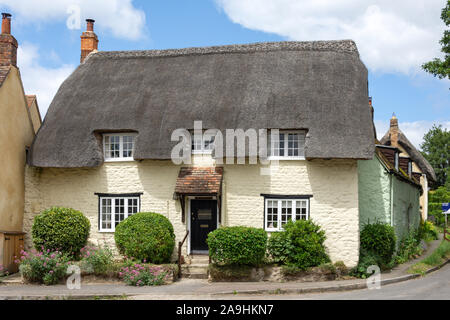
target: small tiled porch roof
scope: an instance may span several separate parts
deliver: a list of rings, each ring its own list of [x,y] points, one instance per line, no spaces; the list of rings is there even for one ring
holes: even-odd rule
[[[180,194],[204,195],[211,194],[220,194],[223,174],[223,167],[184,167],[180,169],[180,170],[176,184],[175,193]]]

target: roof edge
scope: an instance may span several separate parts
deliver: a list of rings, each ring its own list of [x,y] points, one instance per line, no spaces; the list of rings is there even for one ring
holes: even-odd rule
[[[226,45],[222,46],[196,47],[192,47],[176,49],[152,50],[120,51],[100,51],[90,54],[87,60],[102,58],[114,59],[125,58],[136,58],[171,57],[197,55],[240,53],[268,52],[275,51],[330,51],[357,55],[359,58],[359,53],[356,44],[353,40],[332,40],[328,41],[301,41],[265,42],[259,42],[247,44]]]

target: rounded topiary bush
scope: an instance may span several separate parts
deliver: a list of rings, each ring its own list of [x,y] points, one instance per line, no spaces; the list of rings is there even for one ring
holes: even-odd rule
[[[320,227],[309,220],[298,220],[294,222],[291,221],[284,225],[284,231],[272,234],[269,240],[268,251],[274,262],[291,266],[304,270],[308,268],[318,266],[322,264],[330,262],[324,244],[325,238],[325,233]]]
[[[360,238],[361,252],[371,254],[379,257],[381,259],[380,263],[388,265],[391,261],[396,247],[396,238],[394,228],[390,225],[377,222],[372,224],[366,224],[361,231]]]
[[[44,211],[35,217],[32,229],[33,245],[39,250],[43,249],[53,251],[59,250],[72,256],[77,256],[81,248],[86,245],[90,229],[90,221],[81,212],[70,208],[53,207]]]
[[[222,227],[208,234],[207,243],[209,248],[209,252],[212,262],[221,265],[249,265],[256,266],[263,263],[267,246],[267,233],[262,229],[239,226],[234,227]]]
[[[160,264],[169,262],[173,252],[175,244],[175,238],[173,226],[167,218],[160,214],[148,212],[140,212],[129,217],[117,225],[115,233],[115,240],[117,247],[122,254],[143,261],[145,260],[150,263]]]

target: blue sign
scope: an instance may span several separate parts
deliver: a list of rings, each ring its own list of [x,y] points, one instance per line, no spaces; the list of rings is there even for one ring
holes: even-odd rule
[[[450,203],[442,203],[442,210],[444,214],[450,214]]]

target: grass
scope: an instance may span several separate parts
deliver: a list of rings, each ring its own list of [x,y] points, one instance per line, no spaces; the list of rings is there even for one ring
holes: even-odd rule
[[[407,272],[414,273],[424,275],[428,269],[438,266],[445,262],[448,259],[450,259],[450,241],[443,240],[439,247],[429,256],[418,263],[412,266]]]

